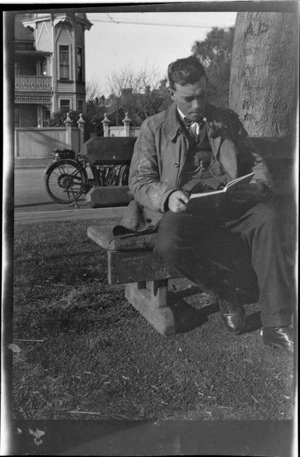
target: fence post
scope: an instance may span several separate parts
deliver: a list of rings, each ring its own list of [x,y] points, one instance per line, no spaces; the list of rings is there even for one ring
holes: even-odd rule
[[[66,129],[66,134],[65,141],[68,148],[72,149],[72,121],[69,116],[69,112],[68,111],[67,116],[65,121]]]
[[[82,117],[82,113],[80,113],[80,116],[78,121],[77,122],[79,130],[79,154],[81,150],[84,143],[84,126],[85,122],[83,118]]]
[[[124,124],[124,135],[125,137],[129,137],[130,135],[130,126],[131,120],[128,116],[128,112],[126,112],[125,115],[125,117],[123,121],[122,121]]]
[[[109,127],[110,121],[107,117],[106,112],[104,115],[104,118],[102,122],[103,125],[104,137],[108,137],[110,136]]]

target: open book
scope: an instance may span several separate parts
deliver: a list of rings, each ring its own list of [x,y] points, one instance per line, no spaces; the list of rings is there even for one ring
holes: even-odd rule
[[[203,208],[207,208],[218,207],[222,201],[226,198],[226,193],[235,189],[238,185],[250,182],[252,177],[255,173],[254,172],[235,179],[229,182],[223,189],[215,191],[199,193],[192,193],[188,202],[187,207],[188,210],[195,210]]]

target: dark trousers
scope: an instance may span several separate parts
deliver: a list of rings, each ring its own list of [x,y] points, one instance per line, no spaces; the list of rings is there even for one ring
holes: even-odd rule
[[[206,281],[206,275],[211,262],[220,263],[227,266],[229,271],[235,271],[237,253],[235,248],[240,245],[248,257],[257,280],[259,292],[258,303],[260,307],[263,327],[287,326],[291,323],[292,303],[291,285],[285,255],[283,251],[278,217],[272,202],[262,202],[247,209],[242,213],[234,208],[222,212],[219,210],[203,211],[198,215],[186,212],[178,213],[166,212],[159,225],[154,252],[176,267],[184,276],[196,283],[201,284]],[[240,271],[235,273],[239,275]]]

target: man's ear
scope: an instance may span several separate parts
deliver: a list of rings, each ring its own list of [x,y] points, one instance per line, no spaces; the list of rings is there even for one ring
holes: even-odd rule
[[[170,96],[172,100],[174,100],[175,90],[171,88],[168,88],[168,91]]]

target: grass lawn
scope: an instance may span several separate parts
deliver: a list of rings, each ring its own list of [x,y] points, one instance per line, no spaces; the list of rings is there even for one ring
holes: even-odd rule
[[[181,330],[177,335],[166,338],[160,335],[124,298],[123,286],[109,286],[107,282],[107,269],[106,254],[86,237],[87,226],[99,224],[113,225],[117,220],[90,220],[85,221],[47,222],[15,226],[14,281],[14,342],[21,351],[13,353],[13,404],[14,418],[43,420],[60,419],[90,419],[199,420],[269,420],[291,419],[293,415],[293,365],[281,351],[264,346],[260,334],[260,321],[257,304],[246,304],[247,319],[246,331],[238,337],[227,333],[220,319],[214,295],[208,291],[203,291],[185,280],[170,281],[170,293],[184,300],[186,311]]]

